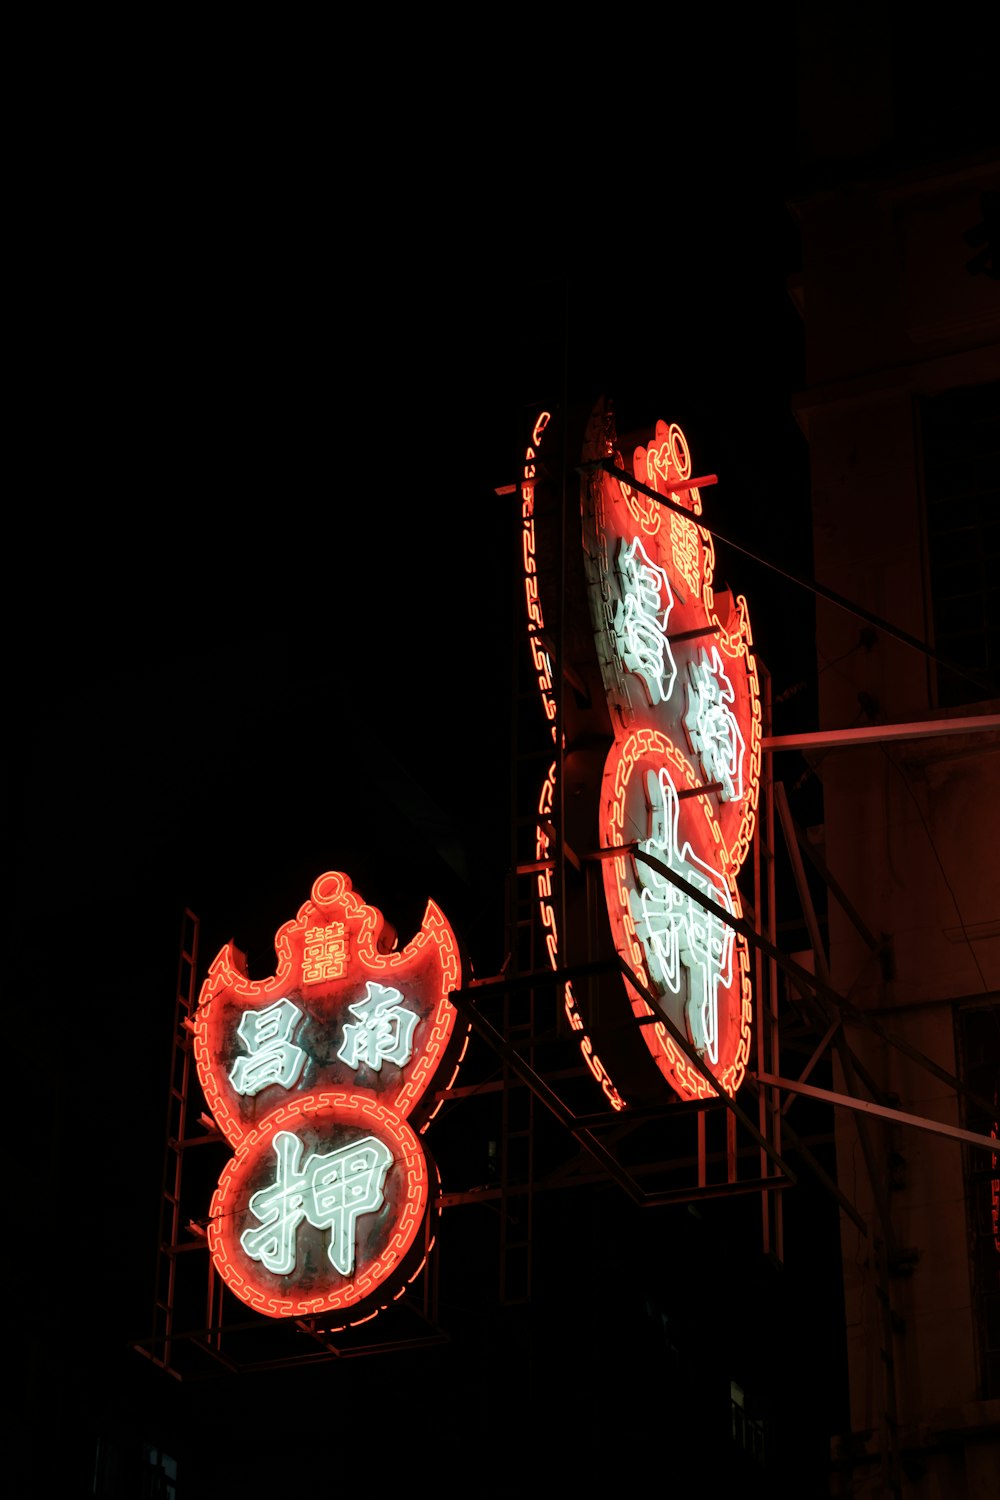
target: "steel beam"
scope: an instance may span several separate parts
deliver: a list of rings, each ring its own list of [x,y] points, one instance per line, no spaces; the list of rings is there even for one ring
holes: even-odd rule
[[[761,742],[761,751],[833,749],[862,746],[902,740],[912,740],[1000,730],[1000,715],[986,714],[938,720],[925,720],[883,725],[873,725],[779,736],[765,736]]]
[[[921,1116],[911,1114],[838,1092],[824,1089],[775,1075],[759,1073],[753,1076],[758,1083],[811,1097],[839,1106],[882,1118],[901,1125],[908,1126],[953,1139],[976,1148],[997,1152],[1000,1144],[996,1138],[969,1131]]]

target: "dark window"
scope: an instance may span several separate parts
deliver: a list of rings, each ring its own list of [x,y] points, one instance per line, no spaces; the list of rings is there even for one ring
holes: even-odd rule
[[[928,557],[936,652],[967,671],[979,681],[937,664],[937,704],[943,708],[1000,696],[1000,381],[983,385],[960,388],[919,401],[919,412],[927,522]]]
[[[965,1175],[967,1218],[970,1241],[972,1296],[979,1341],[981,1395],[984,1400],[1000,1397],[1000,1161],[998,1153],[965,1147]],[[1000,1002],[988,1002],[958,1006],[956,1013],[958,1053],[961,1080],[982,1102],[965,1099],[964,1128],[984,1136],[997,1135],[998,1079],[1000,1075]]]

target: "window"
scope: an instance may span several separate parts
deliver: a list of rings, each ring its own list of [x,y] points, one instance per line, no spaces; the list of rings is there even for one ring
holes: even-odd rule
[[[1000,695],[1000,381],[979,386],[964,387],[919,400],[918,420],[921,438],[926,509],[929,577],[936,651],[984,680],[980,685],[938,663],[937,672],[937,705],[943,707],[978,701]]]
[[[986,1399],[1000,1398],[1000,1141],[997,1152],[965,1148],[965,1190],[970,1247],[973,1307],[979,1340],[981,1398]],[[964,1128],[985,1136],[998,1134],[998,1076],[1000,1072],[1000,1000],[987,1000],[980,1003],[962,1004],[956,1011],[958,1057],[961,1080],[987,1104],[993,1103],[990,1110],[970,1099],[965,1099]]]

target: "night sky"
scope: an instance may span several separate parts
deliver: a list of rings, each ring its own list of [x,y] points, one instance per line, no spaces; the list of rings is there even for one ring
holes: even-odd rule
[[[43,1159],[52,1208],[30,1224],[31,1259],[15,1254],[17,1321],[24,1336],[32,1417],[25,1485],[53,1461],[48,1422],[61,1412],[65,1494],[86,1494],[95,1434],[115,1426],[204,1446],[214,1401],[230,1416],[229,1394],[182,1393],[131,1348],[149,1332],[178,939],[185,907],[201,918],[201,966],[232,936],[258,976],[272,971],[271,939],[324,869],[341,869],[408,939],[428,895],[444,906],[482,978],[503,964],[517,498],[494,493],[517,478],[518,457],[540,405],[582,414],[603,394],[615,400],[622,431],[677,420],[687,432],[697,469],[721,476],[705,497],[705,519],[751,551],[794,572],[810,572],[807,450],[789,409],[802,380],[801,328],[784,283],[798,261],[789,197],[795,186],[794,89],[786,52],[760,40],[754,71],[732,62],[705,78],[702,53],[688,54],[689,84],[666,90],[642,68],[514,79],[503,104],[511,130],[490,133],[482,100],[473,118],[474,156],[461,139],[470,97],[440,98],[384,151],[341,109],[327,159],[303,161],[261,127],[203,150],[151,127],[141,150],[103,123],[94,136],[114,152],[66,144],[58,187],[72,250],[54,254],[43,336],[34,356],[40,403],[37,471],[22,500],[24,546],[7,563],[19,604],[10,625],[10,995],[35,1041],[23,1066],[33,1175]],[[743,554],[719,543],[716,580],[748,595],[758,648],[779,693],[793,689],[778,730],[812,728],[814,659],[810,599]],[[376,1375],[355,1365],[353,1390],[377,1389]],[[579,1287],[565,1327],[591,1314]]]

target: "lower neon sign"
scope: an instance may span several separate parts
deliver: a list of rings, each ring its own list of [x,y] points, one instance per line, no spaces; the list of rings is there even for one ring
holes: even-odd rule
[[[419,1137],[431,1119],[426,1091],[433,1078],[445,1087],[454,1079],[465,1039],[448,996],[462,982],[457,943],[440,909],[429,902],[419,934],[400,952],[378,911],[363,904],[344,875],[331,871],[314,882],[312,897],[276,936],[276,974],[263,982],[248,979],[244,958],[230,943],[215,959],[201,993],[194,1024],[196,1064],[207,1102],[235,1154],[223,1170],[209,1210],[208,1243],[217,1270],[234,1295],[261,1313],[278,1318],[344,1312],[346,1322],[362,1321],[386,1307],[419,1272],[433,1239],[427,1219],[438,1179]]]

